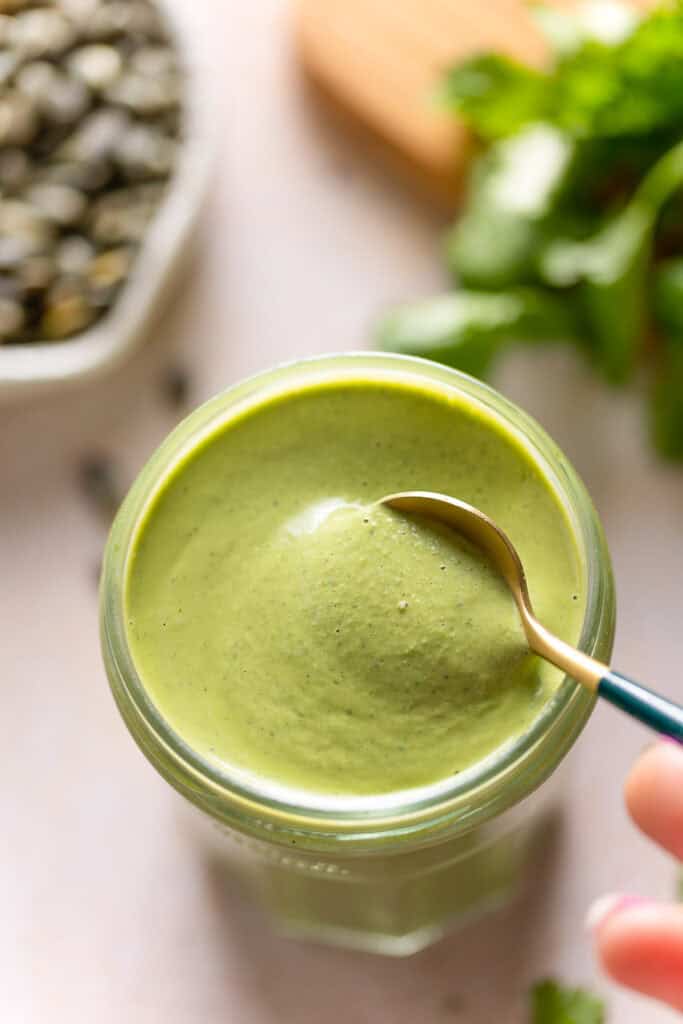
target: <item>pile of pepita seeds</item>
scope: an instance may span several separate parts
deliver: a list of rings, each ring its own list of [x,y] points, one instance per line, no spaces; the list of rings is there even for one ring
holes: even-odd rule
[[[0,345],[66,339],[86,329],[109,309],[131,271],[140,245],[161,200],[176,161],[181,131],[181,68],[162,12],[149,0],[0,0]]]

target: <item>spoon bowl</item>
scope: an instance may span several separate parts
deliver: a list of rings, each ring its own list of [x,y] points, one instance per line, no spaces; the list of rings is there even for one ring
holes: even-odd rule
[[[505,581],[515,601],[530,649],[593,692],[603,697],[646,724],[675,739],[683,742],[683,708],[625,677],[551,633],[535,616],[522,562],[510,538],[491,518],[477,508],[449,496],[429,491],[414,491],[391,494],[379,502],[401,513],[420,516],[444,524],[468,540],[484,553]]]

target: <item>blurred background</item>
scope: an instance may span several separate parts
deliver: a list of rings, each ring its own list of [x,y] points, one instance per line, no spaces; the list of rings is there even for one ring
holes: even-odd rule
[[[598,976],[582,922],[587,904],[603,891],[634,890],[665,898],[674,892],[675,866],[629,827],[621,799],[622,776],[649,737],[628,719],[599,708],[570,758],[568,803],[561,846],[549,853],[533,896],[405,962],[290,943],[273,935],[250,904],[206,870],[178,825],[173,794],[133,745],[112,703],[100,659],[97,624],[97,577],[111,509],[162,438],[191,407],[240,378],[276,363],[309,354],[370,347],[378,319],[392,307],[450,287],[438,253],[450,215],[395,173],[320,103],[302,74],[293,43],[290,6],[283,0],[208,0],[189,6],[172,0],[189,49],[188,70],[211,129],[201,144],[214,153],[205,204],[187,265],[130,358],[103,377],[51,393],[26,394],[0,404],[0,638],[3,666],[0,880],[0,1008],[8,1023],[44,1021],[239,1024],[453,1021],[524,1024],[529,984],[546,974],[594,987],[608,997],[611,1021],[628,1024],[671,1022],[675,1015],[616,989]],[[577,466],[603,519],[614,562],[619,608],[615,664],[679,698],[683,492],[683,468],[656,455],[643,429],[642,397],[637,388],[609,390],[571,348],[512,348],[492,371],[494,385],[537,417]]]

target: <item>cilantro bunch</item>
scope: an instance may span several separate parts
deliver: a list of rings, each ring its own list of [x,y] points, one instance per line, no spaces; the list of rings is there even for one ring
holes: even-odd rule
[[[610,0],[596,0],[572,15],[538,7],[534,14],[553,45],[554,58],[548,70],[532,69],[497,53],[475,56],[449,71],[442,86],[442,100],[467,122],[482,145],[471,170],[466,206],[445,240],[445,261],[460,285],[454,292],[392,311],[378,327],[380,347],[436,359],[477,376],[487,376],[496,358],[512,344],[569,341],[577,347],[612,386],[626,386],[643,367],[647,379],[650,432],[658,451],[669,458],[683,459],[683,0],[663,6],[639,20],[632,9]]]

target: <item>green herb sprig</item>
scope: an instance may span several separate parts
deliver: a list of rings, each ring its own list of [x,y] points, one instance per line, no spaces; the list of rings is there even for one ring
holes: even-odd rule
[[[554,46],[554,59],[547,71],[530,68],[493,52],[474,57],[447,72],[440,100],[464,118],[483,145],[473,164],[465,209],[445,238],[445,262],[460,286],[455,292],[392,311],[378,326],[378,343],[384,349],[424,355],[478,376],[487,376],[499,355],[515,343],[572,342],[612,386],[626,386],[640,366],[647,369],[650,434],[659,453],[683,460],[683,0],[659,8],[639,19],[632,9],[609,0],[599,0],[570,15],[540,8],[534,14]]]
[[[606,1018],[604,1005],[602,1001],[583,989],[573,989],[564,987],[552,980],[545,980],[535,985],[531,993],[531,1024],[604,1024]]]

